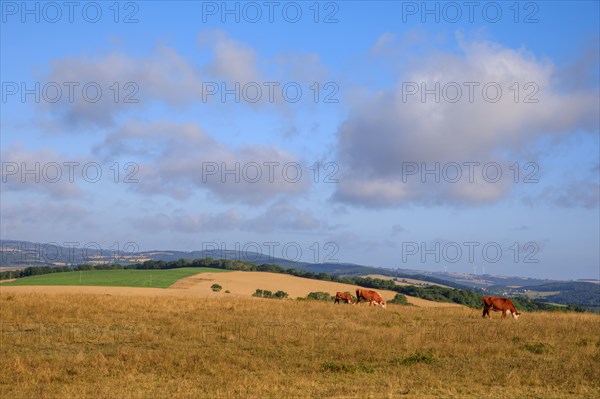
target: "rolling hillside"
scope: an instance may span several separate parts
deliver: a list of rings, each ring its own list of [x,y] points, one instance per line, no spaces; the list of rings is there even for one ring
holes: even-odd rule
[[[126,254],[116,254],[112,251],[91,249],[86,251],[53,245],[43,244],[13,240],[0,240],[0,271],[29,266],[55,266],[76,265],[85,263],[94,265],[111,263],[130,264],[148,261],[171,261],[213,258],[245,261],[260,264],[274,264],[282,267],[318,273],[325,273],[337,276],[356,276],[375,275],[385,278],[394,278],[426,285],[438,285],[461,289],[467,288],[482,293],[495,294],[507,296],[532,296],[527,293],[538,292],[537,299],[559,304],[576,304],[592,310],[599,309],[600,297],[600,284],[577,282],[561,282],[530,278],[436,272],[406,269],[391,269],[345,263],[319,263],[297,262],[256,253],[226,250],[222,251],[145,251]],[[10,274],[3,278],[11,278]]]
[[[250,297],[258,289],[274,291],[282,290],[289,294],[291,298],[305,297],[311,292],[326,292],[332,295],[339,291],[347,291],[352,293],[359,287],[352,285],[304,278],[283,274],[263,272],[248,272],[236,271],[228,272],[224,270],[204,268],[185,268],[183,269],[155,270],[118,270],[81,272],[81,281],[79,272],[56,273],[22,278],[15,281],[1,284],[0,289],[3,293],[80,293],[117,295],[218,297]],[[408,303],[422,307],[464,307],[455,303],[434,302],[415,297],[407,296]],[[389,302],[397,293],[393,291],[379,290],[383,297]],[[222,286],[221,292],[215,292],[210,288],[214,283]]]

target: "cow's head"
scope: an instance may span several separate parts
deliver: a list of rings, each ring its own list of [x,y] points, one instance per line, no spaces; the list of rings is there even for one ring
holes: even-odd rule
[[[514,312],[516,313],[511,313],[512,316],[514,320],[518,319],[521,314],[521,312]]]
[[[383,301],[381,303],[382,308],[386,308],[386,303],[387,302]]]

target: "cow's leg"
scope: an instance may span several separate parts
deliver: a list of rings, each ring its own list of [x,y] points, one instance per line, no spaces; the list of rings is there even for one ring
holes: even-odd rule
[[[491,318],[490,312],[490,308],[488,307],[484,307],[483,312],[482,318],[483,317],[485,318],[487,314],[488,319]]]

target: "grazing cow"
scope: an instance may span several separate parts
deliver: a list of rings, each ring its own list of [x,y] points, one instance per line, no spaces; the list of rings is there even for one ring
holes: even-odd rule
[[[516,319],[522,314],[517,311],[514,305],[510,299],[503,298],[499,297],[490,296],[486,296],[482,298],[482,302],[484,307],[482,317],[488,316],[488,318],[491,318],[490,313],[490,309],[494,311],[502,311],[502,316],[504,319],[509,312],[514,319]]]
[[[356,292],[357,304],[363,299],[369,302],[369,307],[373,304],[382,306],[384,308],[386,307],[386,303],[378,292],[373,290],[369,290],[357,289]]]
[[[335,298],[334,303],[339,303],[341,299],[342,300],[344,300],[346,304],[347,303],[353,304],[354,302],[351,294],[346,292],[337,292]]]

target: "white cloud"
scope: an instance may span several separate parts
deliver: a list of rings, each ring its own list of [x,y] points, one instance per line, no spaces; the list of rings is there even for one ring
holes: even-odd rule
[[[272,202],[283,196],[296,196],[307,192],[311,177],[307,175],[306,164],[297,157],[285,150],[273,146],[255,145],[248,145],[238,148],[230,148],[207,135],[201,128],[194,124],[183,124],[165,121],[146,123],[129,123],[107,135],[104,143],[96,147],[95,152],[109,158],[125,154],[143,156],[145,160],[140,160],[139,183],[133,188],[147,195],[161,194],[180,199],[188,198],[199,190],[207,192],[221,201],[231,203],[262,204]]]
[[[600,184],[587,181],[578,180],[578,181],[569,182],[559,187],[555,186],[546,187],[539,195],[525,198],[525,202],[534,205],[541,203],[549,203],[556,206],[568,208],[579,207],[590,209],[598,209],[600,202]]]
[[[42,109],[51,112],[56,119],[70,127],[102,127],[114,124],[116,115],[134,110],[158,98],[172,105],[181,105],[189,103],[202,96],[202,79],[197,69],[174,50],[160,45],[148,58],[135,58],[127,54],[111,53],[104,56],[88,57],[70,57],[54,60],[51,64],[50,73],[39,80],[43,82],[56,82],[63,87],[63,93],[58,102],[54,103],[46,101],[41,102]],[[71,102],[64,82],[72,82],[76,85]],[[83,94],[83,87],[91,83],[87,98]],[[100,87],[101,95],[97,101],[95,87]]]
[[[42,194],[47,198],[55,200],[63,200],[80,198],[83,194],[78,184],[83,178],[82,168],[87,162],[81,158],[73,159],[48,148],[32,150],[20,144],[16,143],[2,151],[2,189],[3,193],[12,192],[25,192]]]
[[[505,174],[511,161],[506,154],[516,157],[528,150],[542,137],[563,137],[579,130],[598,131],[597,93],[578,91],[563,92],[556,87],[556,70],[550,62],[539,60],[526,51],[509,49],[489,42],[462,43],[462,54],[435,54],[425,59],[418,67],[399,77],[395,88],[353,99],[353,106],[347,119],[340,127],[338,133],[338,150],[341,175],[334,198],[343,202],[376,207],[395,206],[411,203],[427,204],[460,203],[485,203],[497,201],[508,193],[512,187],[509,177],[493,183],[479,177],[472,183],[465,177],[457,183],[423,182],[419,179],[403,180],[403,165],[414,162],[432,169],[437,161],[443,166],[451,162],[478,162],[482,165],[491,162],[498,162]],[[498,102],[490,102],[495,90],[490,89],[487,101],[481,89],[488,83],[503,90]],[[439,103],[431,94],[422,97],[421,83],[428,89],[435,88],[438,81],[441,87]],[[469,88],[464,82],[476,82],[473,101],[469,102]],[[461,87],[462,97],[456,102],[449,102],[457,93],[450,88]],[[515,82],[520,85],[519,101],[515,102],[514,96]],[[537,103],[523,103],[528,94],[539,100]],[[407,90],[417,88],[420,92],[416,95],[407,95]],[[442,88],[449,83],[445,97]]]
[[[199,35],[200,52],[208,50],[213,56],[198,65],[175,49],[158,44],[148,56],[136,56],[121,52],[92,56],[73,56],[56,59],[51,62],[49,72],[37,77],[42,87],[48,83],[58,85],[62,93],[56,102],[53,89],[48,90],[48,95],[39,105],[40,110],[49,114],[38,122],[42,126],[57,131],[64,130],[104,128],[115,125],[120,115],[138,112],[157,102],[177,107],[187,106],[191,104],[219,104],[230,101],[236,105],[233,94],[224,94],[233,90],[240,102],[254,108],[276,104],[279,108],[287,106],[282,89],[287,82],[296,82],[306,91],[316,78],[325,78],[329,71],[321,65],[318,54],[289,54],[275,55],[272,59],[260,58],[254,49],[231,38],[224,31],[210,31]],[[69,94],[70,86],[74,87],[73,93]],[[102,95],[97,98],[98,87]],[[311,97],[305,92],[305,98]]]
[[[395,35],[388,32],[387,32],[380,35],[375,44],[371,49],[372,54],[379,54],[383,52],[392,45],[392,44],[395,39]]]
[[[250,82],[264,81],[264,78],[259,70],[256,51],[230,38],[222,31],[211,31],[199,34],[199,41],[201,45],[209,45],[212,49],[214,58],[205,68],[209,75],[218,77],[233,82],[239,82],[243,84]]]

